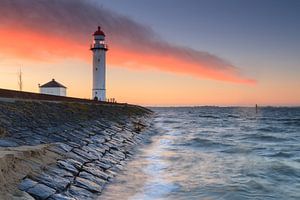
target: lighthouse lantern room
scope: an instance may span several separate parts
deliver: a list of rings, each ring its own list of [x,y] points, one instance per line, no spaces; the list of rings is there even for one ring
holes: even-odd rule
[[[93,83],[92,96],[94,100],[105,101],[106,101],[106,56],[107,46],[105,42],[105,35],[104,33],[99,26],[97,31],[95,31],[93,35],[94,39],[93,43],[91,46],[91,50],[93,53]]]

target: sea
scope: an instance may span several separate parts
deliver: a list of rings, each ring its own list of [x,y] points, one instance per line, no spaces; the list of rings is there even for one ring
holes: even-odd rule
[[[150,108],[155,112],[154,121],[155,133],[140,149],[136,156],[130,160],[120,174],[105,189],[101,199],[108,200],[121,199],[126,200],[229,200],[260,199],[264,200],[273,199],[300,199],[300,108],[266,107],[256,109],[241,107],[183,107],[181,108]]]

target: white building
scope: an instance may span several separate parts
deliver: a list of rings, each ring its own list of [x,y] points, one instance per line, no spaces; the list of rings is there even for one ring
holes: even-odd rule
[[[39,84],[40,93],[42,94],[46,94],[60,96],[66,96],[66,90],[67,88],[53,79],[51,79],[53,80],[45,84],[40,86]]]
[[[106,56],[107,46],[105,42],[105,35],[103,31],[102,31],[100,27],[98,27],[98,30],[93,34],[94,38],[93,44],[91,46],[91,50],[93,53],[93,82],[92,95],[93,99],[101,101],[106,101]]]

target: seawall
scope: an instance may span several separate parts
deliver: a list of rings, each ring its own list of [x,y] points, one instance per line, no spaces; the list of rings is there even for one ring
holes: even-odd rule
[[[133,156],[134,149],[151,131],[151,111],[142,107],[124,104],[95,103],[91,101],[61,100],[26,99],[4,96],[0,96],[0,199],[47,199],[51,200],[76,199],[97,199],[107,184],[125,164],[128,159]]]

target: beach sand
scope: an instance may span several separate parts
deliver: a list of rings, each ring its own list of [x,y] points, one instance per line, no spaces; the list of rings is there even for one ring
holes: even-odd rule
[[[27,194],[17,189],[18,185],[23,177],[30,173],[35,173],[40,171],[43,167],[55,162],[59,157],[59,155],[47,150],[52,144],[46,144],[48,145],[27,146],[0,148],[0,199],[6,200],[13,199],[18,199],[29,200],[34,199]]]

